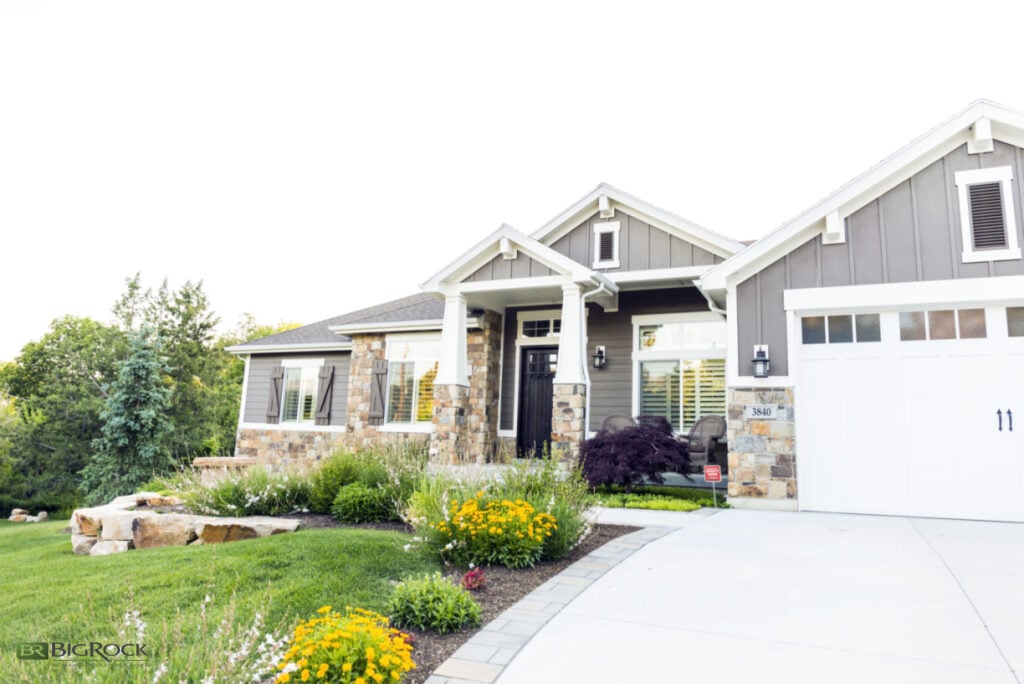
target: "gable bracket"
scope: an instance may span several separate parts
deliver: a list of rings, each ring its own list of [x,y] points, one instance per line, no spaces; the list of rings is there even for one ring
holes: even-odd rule
[[[838,209],[826,215],[826,224],[822,239],[824,244],[841,244],[846,242],[845,225],[845,219],[840,216]]]
[[[971,133],[967,141],[969,154],[976,154],[990,152],[994,151],[994,141],[992,133],[992,124],[990,119],[983,117],[974,122]]]

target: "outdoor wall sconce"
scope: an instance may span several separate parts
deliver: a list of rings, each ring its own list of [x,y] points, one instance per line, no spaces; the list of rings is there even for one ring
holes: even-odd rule
[[[596,347],[593,357],[593,368],[600,369],[604,368],[607,360],[605,346],[601,345]]]
[[[754,358],[752,359],[753,369],[753,374],[755,378],[765,378],[769,376],[770,364],[768,349],[768,345],[754,345]]]

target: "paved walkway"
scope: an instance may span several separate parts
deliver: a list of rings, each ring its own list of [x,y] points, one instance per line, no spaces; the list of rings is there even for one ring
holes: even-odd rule
[[[735,510],[676,513],[607,509],[600,513],[600,522],[641,525],[646,529],[615,540],[548,581],[477,633],[428,679],[429,684],[581,682],[861,682],[865,681],[1019,683],[1024,672],[1024,524]]]

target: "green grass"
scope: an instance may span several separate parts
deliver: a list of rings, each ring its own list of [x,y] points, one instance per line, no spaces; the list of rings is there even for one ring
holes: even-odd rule
[[[601,487],[587,495],[592,504],[610,507],[689,512],[704,507],[712,507],[714,503],[711,490],[676,487],[661,485],[636,486],[630,493],[619,487]],[[727,508],[725,501],[725,490],[718,491],[717,504],[718,508]]]
[[[247,649],[246,640],[254,647],[270,633],[283,636],[297,620],[310,617],[325,603],[341,609],[348,605],[384,612],[395,580],[439,569],[437,562],[402,549],[411,537],[400,533],[336,528],[307,530],[221,545],[158,548],[103,557],[73,556],[69,536],[60,532],[67,524],[66,520],[27,525],[0,521],[0,591],[4,604],[0,633],[0,668],[4,681],[84,682],[94,667],[96,682],[151,682],[162,663],[170,670],[159,681],[200,681],[205,675],[219,673],[214,681],[240,681],[240,671],[227,668],[228,655]],[[124,615],[136,610],[145,624],[144,642],[159,651],[157,656],[136,664],[75,667],[46,661],[17,660],[13,651],[15,642],[123,642],[135,634]],[[261,634],[248,638],[255,622]]]

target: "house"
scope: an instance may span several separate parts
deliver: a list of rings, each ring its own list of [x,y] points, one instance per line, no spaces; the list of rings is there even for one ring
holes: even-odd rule
[[[1024,114],[980,100],[747,248],[604,183],[529,236],[504,225],[426,281],[420,294],[234,347],[247,361],[237,453],[267,459],[316,459],[336,444],[364,444],[395,439],[422,439],[442,462],[486,461],[500,449],[527,453],[545,444],[570,453],[611,414],[663,414],[681,432],[704,414],[728,415],[729,501],[735,506],[1024,521],[1024,325],[1024,262],[1021,257],[1024,147]],[[966,461],[983,480],[971,487],[956,477]]]

